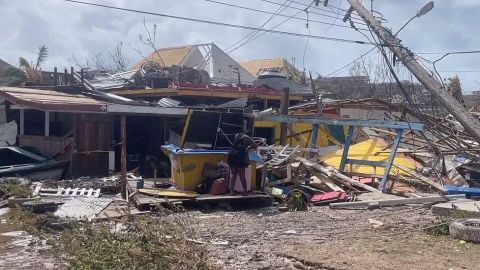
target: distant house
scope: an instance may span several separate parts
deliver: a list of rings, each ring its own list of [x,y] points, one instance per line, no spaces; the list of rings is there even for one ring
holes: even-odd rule
[[[14,68],[16,68],[15,67],[0,59],[0,85],[8,85],[18,79],[13,77],[8,74],[9,69]]]
[[[256,77],[267,71],[273,71],[277,72],[290,79],[295,81],[300,82],[304,76],[303,72],[300,71],[293,65],[283,58],[274,58],[272,59],[265,59],[245,61],[241,61],[240,65],[248,71],[248,72]]]
[[[208,72],[213,83],[238,83],[240,79],[241,84],[247,84],[251,85],[256,78],[226,53],[213,43],[209,43],[207,44],[202,44],[163,48],[159,49],[135,65],[132,69],[139,69],[145,62],[150,61],[154,62],[162,66],[169,67],[175,65],[188,67],[198,69],[202,69]]]

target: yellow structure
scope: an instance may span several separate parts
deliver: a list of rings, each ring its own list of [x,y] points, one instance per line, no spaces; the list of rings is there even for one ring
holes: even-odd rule
[[[203,179],[202,175],[203,169],[206,163],[216,164],[221,161],[227,162],[227,152],[223,151],[209,150],[187,150],[169,149],[163,148],[164,152],[170,158],[171,164],[171,169],[172,181],[175,182],[179,190],[188,191],[194,191],[198,185],[202,183]],[[247,176],[247,179],[251,179],[251,187],[253,191],[256,186],[256,163],[252,162],[250,177]]]
[[[310,147],[311,136],[313,128],[312,124],[306,123],[293,123],[289,128],[287,132],[288,139],[287,143],[291,146],[295,147],[296,146],[303,147],[307,148]],[[334,144],[339,145],[341,144],[330,133],[324,126],[320,126],[318,137],[316,145],[319,147],[328,146]],[[280,127],[281,123],[277,122],[255,121],[254,126],[256,128],[272,128],[274,131],[275,143],[278,144],[280,137]]]
[[[357,144],[351,145],[349,149],[348,156],[349,159],[375,161],[387,162],[390,154],[390,145],[382,139],[378,138],[376,139],[370,139]],[[393,166],[389,174],[394,175],[401,174],[399,175],[409,176],[409,174],[401,170],[399,170],[394,166],[397,165],[410,169],[414,171],[416,167],[421,167],[421,165],[413,159],[397,153],[393,163]],[[383,175],[385,171],[385,167],[377,167],[366,165],[357,165],[347,164],[344,172],[359,175]],[[337,169],[339,168],[343,153],[343,149],[340,149],[334,154],[321,160],[326,164]]]

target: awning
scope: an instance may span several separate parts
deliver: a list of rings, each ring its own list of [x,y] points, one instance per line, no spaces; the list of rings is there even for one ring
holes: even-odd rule
[[[166,116],[182,116],[187,115],[188,108],[182,107],[171,107],[167,108],[152,104],[140,104],[136,102],[116,102],[112,101],[108,102],[95,97],[82,94],[74,94],[51,90],[47,90],[27,88],[5,87],[0,87],[0,97],[3,97],[13,104],[29,108],[45,111],[69,112],[76,113],[102,113],[125,114],[136,114]]]
[[[80,94],[70,94],[62,92],[50,90],[45,90],[25,88],[7,87],[0,87],[0,96],[17,105],[23,106],[45,111],[83,112],[106,113],[108,103]]]

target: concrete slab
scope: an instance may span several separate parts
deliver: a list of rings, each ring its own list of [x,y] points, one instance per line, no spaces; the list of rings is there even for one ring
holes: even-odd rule
[[[458,201],[435,204],[431,207],[432,214],[439,216],[448,216],[455,215],[473,217],[480,217],[480,202],[472,200],[462,200]]]

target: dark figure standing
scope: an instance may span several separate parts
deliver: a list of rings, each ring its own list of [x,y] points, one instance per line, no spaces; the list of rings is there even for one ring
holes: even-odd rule
[[[245,174],[245,170],[250,164],[248,153],[249,149],[256,149],[257,146],[253,140],[248,136],[243,133],[238,133],[240,134],[236,134],[232,147],[228,154],[228,165],[230,166],[232,177],[233,177],[230,182],[230,191],[233,196],[234,192],[234,189],[237,177],[237,175],[239,176],[245,195],[248,193],[247,188],[247,183]]]

